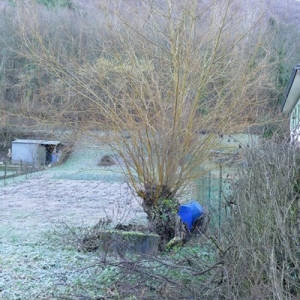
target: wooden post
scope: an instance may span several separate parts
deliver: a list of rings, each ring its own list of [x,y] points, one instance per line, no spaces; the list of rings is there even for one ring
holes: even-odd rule
[[[4,181],[6,179],[7,173],[7,160],[5,160],[4,165]]]
[[[18,173],[19,176],[21,174],[22,166],[22,160],[20,160],[19,165],[19,173],[18,171],[19,175]]]

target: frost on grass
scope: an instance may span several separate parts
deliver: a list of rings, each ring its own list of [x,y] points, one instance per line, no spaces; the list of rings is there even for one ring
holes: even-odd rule
[[[44,235],[36,236],[35,242],[24,240],[6,247],[1,250],[1,255],[3,258],[1,262],[0,285],[1,290],[0,294],[0,298],[9,300],[18,299],[45,299],[51,295],[54,300],[56,295],[69,293],[71,289],[75,293],[82,292],[83,287],[88,285],[92,275],[98,274],[101,283],[102,278],[96,263],[94,267],[87,268],[95,263],[90,255],[77,252],[76,248],[65,248],[62,244],[58,245],[53,241],[46,239]]]
[[[62,222],[71,226],[94,226],[100,219],[109,218],[115,223],[144,220],[145,215],[136,198],[128,186],[116,171],[96,166],[103,153],[97,148],[75,152],[65,164],[34,174],[28,178],[24,177],[5,182],[4,187],[1,183],[0,204],[1,208],[0,215],[1,222],[0,233],[0,299],[9,300],[55,299],[57,295],[69,294],[74,295],[84,294],[84,289],[89,289],[101,296],[103,291],[94,285],[96,278],[98,283],[106,284],[110,280],[107,274],[111,274],[112,270],[103,270],[96,266],[91,267],[94,263],[94,256],[90,254],[79,253],[77,248],[66,244],[56,238],[53,232],[60,233]]]

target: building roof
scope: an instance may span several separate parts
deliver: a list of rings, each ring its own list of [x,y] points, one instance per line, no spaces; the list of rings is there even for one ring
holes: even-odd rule
[[[33,140],[27,139],[29,140],[25,139],[18,139],[14,141],[11,143],[26,144],[31,144],[48,145],[54,145],[56,146],[62,142],[58,141],[44,140]]]
[[[300,63],[293,68],[291,76],[285,92],[284,100],[281,109],[281,111],[287,113],[291,113],[291,112],[295,106],[300,96]]]

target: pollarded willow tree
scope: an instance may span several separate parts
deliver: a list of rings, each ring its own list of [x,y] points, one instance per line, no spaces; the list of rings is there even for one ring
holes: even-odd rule
[[[48,120],[67,123],[87,132],[92,130],[105,128],[107,133],[105,141],[122,160],[123,171],[130,185],[143,200],[143,206],[156,232],[162,236],[163,243],[169,241],[176,233],[176,215],[180,194],[187,192],[195,179],[202,175],[203,169],[199,167],[207,162],[211,149],[216,145],[217,133],[229,133],[240,131],[258,121],[268,100],[268,91],[271,87],[267,28],[264,24],[264,8],[245,8],[243,2],[230,0],[222,1],[211,0],[203,1],[190,0],[140,1],[103,1],[93,11],[82,14],[66,11],[67,18],[55,18],[55,12],[46,12],[36,7],[23,7],[18,23],[19,34],[22,38],[22,55],[38,70],[46,71],[47,78],[24,104],[24,110],[31,114],[45,106]],[[69,24],[76,21],[76,32]],[[43,98],[33,96],[37,91]]]

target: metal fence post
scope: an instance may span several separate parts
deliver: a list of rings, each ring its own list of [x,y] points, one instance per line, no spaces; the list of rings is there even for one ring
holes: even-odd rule
[[[219,214],[218,219],[219,231],[218,229],[219,233],[219,240],[221,237],[221,218],[222,202],[222,166],[220,163],[219,168],[219,209],[218,207],[219,212],[218,212]]]
[[[211,209],[211,171],[209,171],[208,184],[208,205],[210,211]]]

